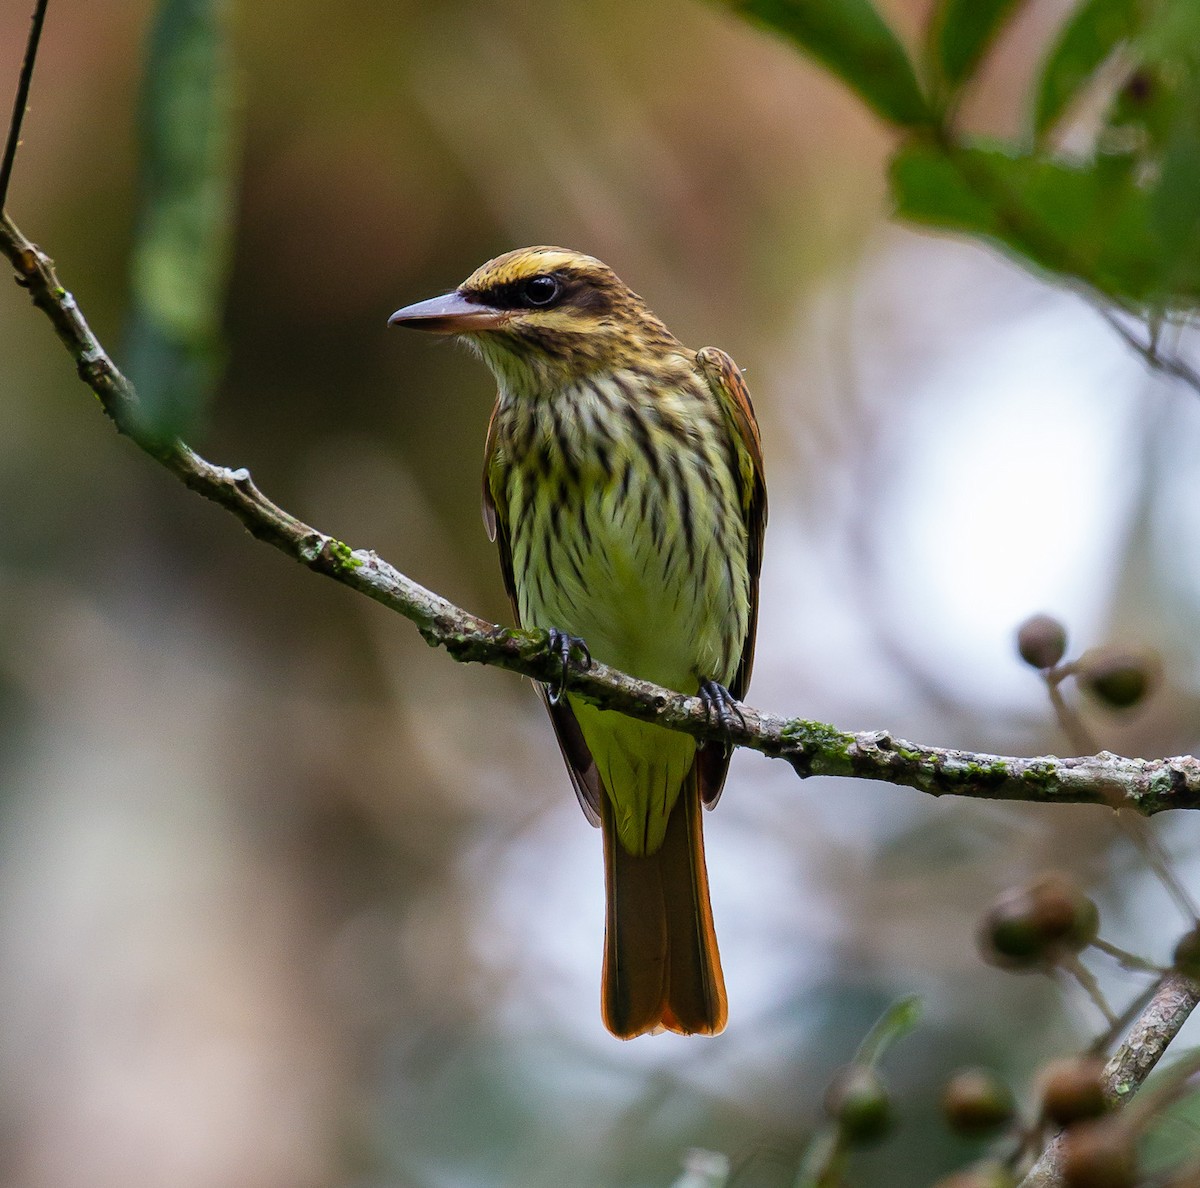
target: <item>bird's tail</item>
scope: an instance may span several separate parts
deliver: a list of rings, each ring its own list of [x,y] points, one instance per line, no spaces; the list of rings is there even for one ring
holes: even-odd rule
[[[670,814],[662,846],[653,854],[638,856],[629,853],[620,842],[607,793],[601,795],[607,895],[605,951],[602,979],[602,1013],[607,1028],[621,1039],[664,1029],[683,1034],[715,1035],[725,1029],[727,1002],[711,909],[705,863],[697,767],[691,767]]]

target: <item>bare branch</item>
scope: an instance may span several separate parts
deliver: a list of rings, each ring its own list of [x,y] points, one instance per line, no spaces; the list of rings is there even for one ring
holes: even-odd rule
[[[1124,1040],[1106,1065],[1103,1076],[1107,1095],[1115,1106],[1122,1106],[1131,1100],[1153,1070],[1200,1000],[1200,985],[1177,972],[1169,972],[1162,977],[1148,1003],[1135,1019]],[[1061,1188],[1063,1182],[1061,1168],[1063,1142],[1061,1134],[1051,1141],[1019,1188]]]
[[[1129,347],[1137,353],[1150,368],[1181,382],[1200,394],[1200,373],[1177,354],[1162,349],[1157,328],[1153,323],[1147,327],[1147,339],[1143,340],[1108,306],[1100,299],[1089,297],[1089,303]],[[1136,318],[1139,324],[1146,324],[1143,318]]]
[[[26,109],[40,37],[49,0],[37,0],[31,20],[31,25],[19,79],[9,131],[3,157],[0,163],[0,211],[4,210],[16,154],[20,141],[20,133]]]
[[[1106,1066],[1105,1077],[1109,1093],[1116,1102],[1126,1102],[1145,1081],[1195,1008],[1200,1002],[1200,984],[1178,972],[1170,972],[1162,978],[1150,1002],[1134,1023],[1125,1039]]]

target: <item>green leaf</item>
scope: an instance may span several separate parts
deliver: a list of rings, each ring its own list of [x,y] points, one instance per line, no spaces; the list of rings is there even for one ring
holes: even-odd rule
[[[1119,44],[1135,36],[1140,26],[1141,0],[1084,0],[1081,5],[1064,27],[1044,66],[1037,88],[1034,116],[1034,130],[1039,138],[1058,119],[1074,97]]]
[[[1183,137],[1194,136],[1195,117],[1200,96],[1200,5],[1194,0],[1158,0],[1142,24],[1126,55],[1135,63],[1106,114],[1108,127],[1127,131],[1136,129],[1141,135],[1133,137],[1134,151],[1164,168],[1167,153],[1186,151],[1186,144],[1179,141],[1180,123]]]
[[[1138,23],[1140,33],[1136,47],[1140,57],[1151,61],[1196,67],[1200,62],[1200,7],[1192,0],[1137,0],[1137,9],[1142,19]]]
[[[1101,157],[1087,166],[1077,166],[996,147],[967,146],[948,150],[925,144],[910,144],[894,158],[890,175],[898,214],[923,224],[970,234],[1002,246],[1036,268],[1079,280],[1107,295],[1139,303],[1162,303],[1166,286],[1162,246],[1151,220],[1149,196],[1137,184],[1134,162],[1126,157]],[[1169,295],[1171,302],[1194,303],[1200,291],[1191,280],[1186,286],[1175,285]]]
[[[909,995],[898,1000],[890,1006],[876,1022],[861,1043],[854,1059],[854,1063],[869,1066],[877,1064],[891,1044],[909,1033],[916,1027],[923,1013],[923,1001],[918,995]]]
[[[845,1162],[845,1157],[839,1128],[835,1125],[829,1125],[816,1132],[804,1152],[792,1188],[827,1188],[841,1182],[840,1174]]]
[[[1021,0],[943,0],[930,25],[934,64],[953,91],[961,86],[971,75],[1004,24],[1014,12]]]
[[[904,47],[868,0],[736,0],[734,8],[757,22],[789,38],[853,88],[865,102],[888,121],[906,128],[930,124],[933,118]]]
[[[1164,264],[1164,288],[1168,293],[1200,289],[1200,79],[1190,74],[1174,105],[1161,161],[1158,180],[1150,195],[1150,215]]]
[[[216,382],[220,358],[220,328],[233,230],[236,149],[233,69],[228,44],[226,0],[162,0],[152,32],[141,97],[141,202],[132,263],[132,304],[127,346],[129,370],[137,386],[147,428],[163,441],[179,436],[194,425]]]
[[[1172,1168],[1177,1169],[1180,1162],[1196,1156],[1196,1135],[1200,1125],[1200,1091],[1193,1091],[1180,1096],[1156,1113],[1140,1150],[1146,1174],[1163,1174]],[[1195,1061],[1197,1049],[1191,1048],[1176,1055],[1172,1046],[1173,1068],[1182,1062]],[[1150,1079],[1142,1092],[1152,1093],[1156,1084],[1161,1086],[1164,1075],[1171,1076],[1171,1067]]]

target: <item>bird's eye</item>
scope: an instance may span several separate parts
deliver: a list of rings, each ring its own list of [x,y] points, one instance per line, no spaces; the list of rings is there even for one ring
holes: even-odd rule
[[[539,275],[531,278],[524,283],[521,290],[522,296],[529,305],[537,307],[544,307],[549,305],[558,297],[560,290],[560,284],[553,276],[545,275]]]

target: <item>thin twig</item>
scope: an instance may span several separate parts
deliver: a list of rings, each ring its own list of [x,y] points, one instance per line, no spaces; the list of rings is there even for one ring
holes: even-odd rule
[[[1115,959],[1123,969],[1132,972],[1140,972],[1160,974],[1164,972],[1163,968],[1145,959],[1101,938],[1092,939],[1091,946]]]
[[[49,0],[37,0],[31,21],[31,25],[19,79],[9,131],[3,158],[0,164],[0,211],[6,209],[7,196],[16,154],[20,141],[20,132],[27,106],[39,41]]]
[[[1104,995],[1096,978],[1074,953],[1060,957],[1060,968],[1075,980],[1104,1018],[1106,1025],[1111,1029],[1116,1023],[1118,1019]]]
[[[948,794],[1031,802],[1111,804],[1116,789],[1122,805],[1147,815],[1176,808],[1200,808],[1200,759],[1190,756],[1151,760],[1124,758],[1104,752],[1084,758],[1019,758],[929,747],[898,739],[885,731],[849,733],[821,723],[780,717],[746,707],[730,724],[710,722],[703,702],[573,656],[569,666],[569,688],[597,705],[704,739],[727,741],[788,762],[800,777],[823,775],[873,779],[914,788],[934,796]],[[35,305],[48,317],[75,362],[79,374],[119,429],[193,490],[230,511],[255,535],[309,568],[338,580],[409,618],[431,645],[444,647],[458,661],[492,664],[549,683],[561,677],[561,657],[548,648],[545,631],[505,629],[472,615],[416,583],[370,551],[355,549],[309,526],[270,501],[255,485],[247,471],[213,465],[179,441],[161,442],[141,429],[136,393],[89,328],[71,294],[60,284],[51,260],[4,216],[0,216],[0,246]]]
[[[1063,697],[1060,686],[1065,679],[1075,673],[1074,665],[1062,665],[1043,673],[1049,699],[1060,728],[1073,751],[1078,754],[1093,754],[1099,749],[1081,716]]]
[[[1170,856],[1151,825],[1140,817],[1130,815],[1118,806],[1117,819],[1119,825],[1133,843],[1183,915],[1193,924],[1200,922],[1196,901],[1172,867]]]
[[[1198,920],[1197,906],[1192,896],[1172,869],[1170,857],[1150,825],[1144,819],[1122,812],[1124,798],[1119,788],[1114,790],[1109,802],[1115,813],[1116,826],[1134,846],[1183,914],[1192,924]],[[1100,749],[1081,715],[1062,696],[1061,685],[1066,679],[1077,674],[1077,665],[1071,663],[1058,666],[1043,674],[1049,698],[1061,729],[1072,749],[1079,754],[1094,754]]]
[[[1162,352],[1159,337],[1151,328],[1149,341],[1142,341],[1115,313],[1099,300],[1089,296],[1089,303],[1121,338],[1154,370],[1181,381],[1200,394],[1200,373],[1176,354]]]

